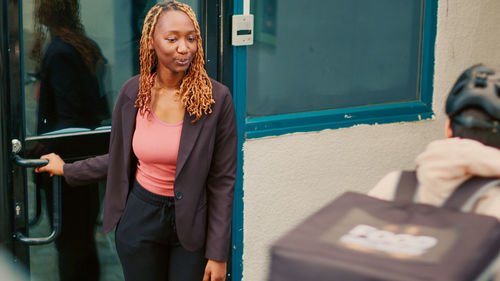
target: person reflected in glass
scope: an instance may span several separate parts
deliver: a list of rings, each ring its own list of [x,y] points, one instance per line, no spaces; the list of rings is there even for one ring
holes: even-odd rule
[[[109,117],[109,111],[107,101],[100,89],[98,74],[102,71],[106,61],[96,43],[87,36],[80,20],[80,8],[78,0],[35,0],[35,39],[31,53],[31,57],[39,66],[40,80],[38,97],[38,118],[37,133],[42,134],[60,129],[74,127],[95,128],[103,124]],[[42,52],[48,34],[50,41],[46,49]]]
[[[227,261],[230,251],[231,225],[237,154],[237,133],[234,107],[229,88],[209,78],[204,68],[203,52],[199,26],[194,13],[188,5],[174,1],[157,3],[147,14],[142,33],[140,51],[140,76],[134,76],[124,84],[119,95],[113,115],[109,150],[108,154],[68,164],[54,153],[40,157],[49,160],[49,164],[36,170],[64,176],[68,182],[75,184],[86,183],[106,178],[107,182],[104,212],[103,231],[108,232],[116,226],[116,245],[126,281],[170,280],[175,281],[225,280]]]
[[[103,120],[109,119],[109,111],[105,97],[101,94],[98,73],[106,62],[96,43],[87,36],[80,20],[80,9],[78,0],[35,0],[35,38],[31,56],[39,70],[39,83],[36,95],[38,100],[37,133],[40,135],[66,128],[87,128],[92,129],[103,125]],[[91,280],[99,280],[99,264],[95,242],[95,227],[100,207],[97,183],[88,184],[81,188],[74,188],[63,180],[62,195],[63,210],[62,217],[62,231],[55,243],[58,253],[60,281]],[[50,178],[46,175],[37,175],[35,180],[38,188],[45,191],[47,202],[51,202],[53,197]],[[49,215],[52,216],[52,204],[47,204]],[[44,45],[47,37],[50,39],[44,50]]]

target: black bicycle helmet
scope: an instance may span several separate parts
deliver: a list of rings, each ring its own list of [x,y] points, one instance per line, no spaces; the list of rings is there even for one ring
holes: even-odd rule
[[[452,119],[465,109],[473,107],[478,108],[482,110],[496,120],[500,120],[500,66],[491,66],[480,64],[478,65],[474,65],[463,72],[454,85],[446,101],[446,113]]]

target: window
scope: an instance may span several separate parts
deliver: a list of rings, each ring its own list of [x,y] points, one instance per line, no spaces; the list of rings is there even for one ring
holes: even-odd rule
[[[247,48],[246,69],[246,133],[248,138],[302,131],[309,131],[350,126],[356,124],[367,124],[417,120],[432,117],[431,105],[433,66],[433,54],[436,24],[437,0],[332,0],[328,1],[274,0],[256,0],[251,2],[255,28],[254,45]]]

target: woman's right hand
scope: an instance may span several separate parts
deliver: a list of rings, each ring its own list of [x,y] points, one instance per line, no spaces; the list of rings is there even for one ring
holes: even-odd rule
[[[64,174],[63,167],[65,163],[60,156],[54,153],[50,153],[50,154],[43,155],[39,158],[41,159],[45,159],[49,161],[50,162],[46,165],[35,169],[35,172],[39,173],[43,172],[47,172],[51,175],[49,176],[58,175],[63,176]]]

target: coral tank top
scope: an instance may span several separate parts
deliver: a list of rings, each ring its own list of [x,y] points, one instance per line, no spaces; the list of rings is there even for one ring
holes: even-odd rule
[[[158,119],[151,109],[151,114],[142,116],[138,112],[136,118],[136,128],[133,136],[132,145],[133,151],[138,160],[136,175],[136,179],[140,185],[149,191],[156,194],[166,196],[174,196],[173,188],[175,177],[177,159],[182,128],[182,122],[175,124],[167,124]]]

